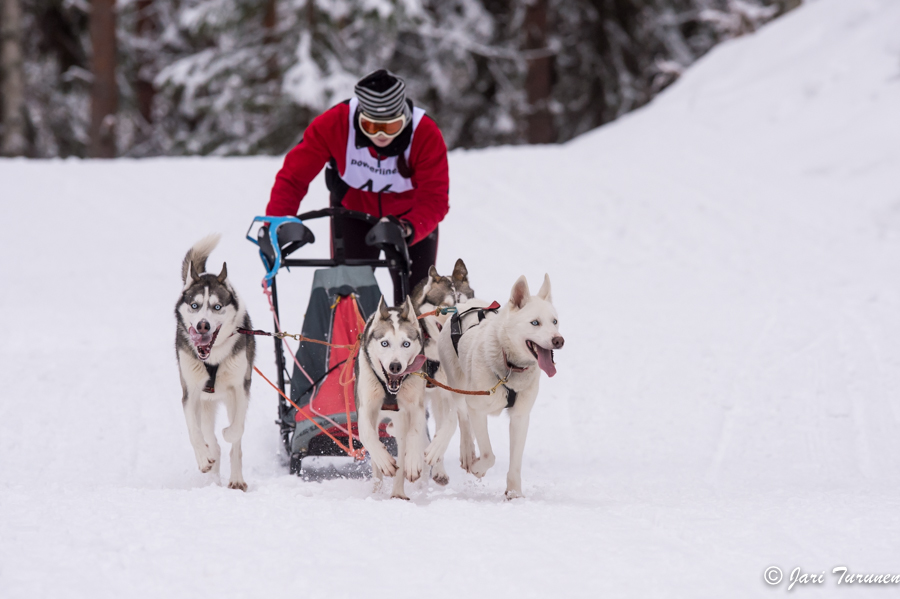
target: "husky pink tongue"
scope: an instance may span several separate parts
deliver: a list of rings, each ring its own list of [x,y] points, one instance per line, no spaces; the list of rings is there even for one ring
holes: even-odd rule
[[[542,347],[535,342],[533,346],[537,354],[539,368],[544,371],[549,377],[553,377],[557,371],[553,362],[552,351]]]
[[[212,334],[202,334],[196,331],[192,325],[189,329],[189,334],[191,339],[195,346],[208,345],[212,338]]]
[[[402,374],[404,375],[420,370],[422,366],[426,360],[426,356],[423,354],[418,354],[413,360],[407,368]]]

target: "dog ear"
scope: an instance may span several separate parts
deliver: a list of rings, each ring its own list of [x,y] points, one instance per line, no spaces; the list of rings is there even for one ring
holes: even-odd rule
[[[411,296],[408,295],[406,299],[405,306],[406,315],[402,318],[407,318],[410,314],[415,319],[417,319],[419,315],[417,308],[412,300]]]
[[[400,320],[407,320],[411,313],[415,319],[416,315],[417,316],[415,308],[411,298],[409,295],[407,295],[402,305],[400,316]]]
[[[384,296],[382,296],[379,302],[378,311],[378,317],[382,320],[386,320],[390,318],[390,313],[384,299]]]
[[[439,281],[441,278],[434,265],[430,265],[428,272],[428,275],[435,281]]]
[[[520,309],[522,308],[530,297],[530,294],[527,281],[523,274],[515,283],[511,291],[510,302],[515,308]]]
[[[452,278],[459,281],[463,281],[467,279],[468,272],[464,262],[461,258],[456,261],[452,274]]]
[[[551,285],[549,275],[545,273],[544,281],[540,289],[537,294],[538,297],[548,302],[552,303],[551,292]]]
[[[195,265],[193,261],[191,261],[190,264],[190,275],[193,282],[197,282],[200,278],[198,274],[197,273]]]
[[[223,284],[224,283],[227,277],[227,264],[223,262],[223,265],[222,270],[218,276],[217,277],[218,283]]]

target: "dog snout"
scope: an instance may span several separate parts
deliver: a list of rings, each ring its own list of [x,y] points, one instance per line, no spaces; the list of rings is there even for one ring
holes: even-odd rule
[[[210,332],[211,328],[210,323],[204,319],[199,322],[196,328],[199,334],[206,334]]]
[[[403,365],[399,362],[395,361],[390,364],[389,369],[391,374],[396,375],[400,374],[403,370]]]
[[[563,347],[564,343],[564,338],[561,336],[553,336],[552,341],[553,349],[560,349]]]

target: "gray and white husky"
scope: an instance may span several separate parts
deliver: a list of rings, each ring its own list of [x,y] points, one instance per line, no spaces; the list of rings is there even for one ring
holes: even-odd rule
[[[541,369],[550,377],[557,374],[552,352],[563,347],[564,339],[559,332],[557,312],[552,303],[550,278],[546,275],[537,295],[531,296],[525,276],[520,277],[513,285],[509,302],[495,312],[487,312],[481,324],[474,312],[461,318],[461,336],[454,348],[452,327],[445,325],[438,339],[438,354],[450,385],[458,389],[477,390],[490,390],[502,379],[507,378],[506,385],[490,396],[466,396],[469,421],[481,454],[468,470],[480,478],[496,462],[488,434],[487,416],[500,414],[506,407],[510,411],[510,465],[507,477],[506,497],[510,499],[522,496],[521,468],[530,414],[538,393]],[[486,302],[474,301],[456,305],[461,314],[471,307],[486,307]]]
[[[354,366],[356,380],[355,395],[360,440],[369,454],[373,473],[378,487],[384,475],[394,476],[392,497],[408,499],[404,491],[404,479],[414,482],[419,479],[424,468],[424,443],[426,422],[424,400],[425,380],[410,373],[420,370],[425,361],[422,332],[412,300],[408,296],[402,306],[389,308],[381,298],[378,308],[368,320],[361,339],[359,355]],[[397,461],[393,458],[381,442],[378,433],[382,407],[388,400],[396,400],[398,411],[392,415],[392,431],[397,443]]]
[[[435,419],[435,436],[426,449],[425,461],[431,468],[432,479],[441,486],[449,483],[449,477],[445,468],[443,458],[458,423],[463,430],[461,434],[461,443],[460,454],[462,467],[466,470],[474,459],[474,448],[468,428],[468,420],[465,414],[466,405],[461,396],[436,387],[426,387],[426,403]],[[430,267],[428,275],[413,291],[412,300],[420,315],[440,307],[453,307],[458,303],[473,300],[475,293],[469,282],[467,269],[463,260],[458,258],[450,277],[441,276],[434,266]],[[425,334],[424,352],[427,359],[426,372],[440,383],[447,384],[447,378],[440,366],[437,344],[438,335],[450,314],[426,316],[420,320]]]
[[[205,272],[207,258],[219,242],[220,235],[210,235],[196,243],[185,255],[182,266],[183,291],[174,309],[177,323],[175,344],[183,395],[182,401],[190,440],[201,472],[219,473],[220,451],[214,428],[218,401],[225,404],[230,425],[222,431],[224,439],[231,444],[231,472],[229,488],[247,491],[247,485],[242,476],[242,460],[241,441],[244,429],[255,350],[255,342],[252,336],[236,334],[238,328],[253,329],[247,311],[227,277],[227,267],[224,263],[218,276]]]

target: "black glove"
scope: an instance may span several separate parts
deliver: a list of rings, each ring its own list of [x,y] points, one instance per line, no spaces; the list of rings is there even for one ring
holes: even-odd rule
[[[408,221],[399,219],[395,216],[389,215],[390,216],[382,217],[381,222],[390,222],[398,226],[404,239],[409,239],[413,237],[415,231],[412,225]]]

